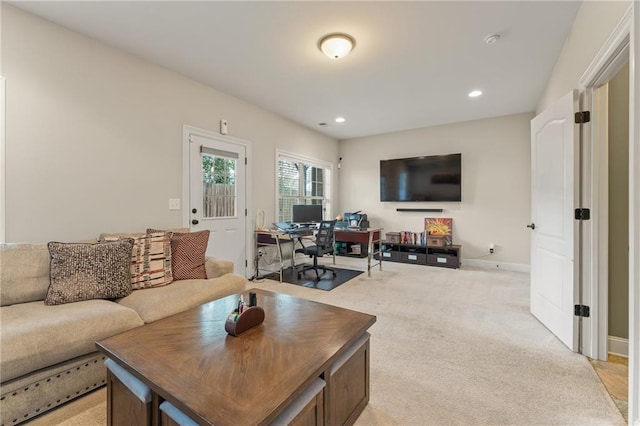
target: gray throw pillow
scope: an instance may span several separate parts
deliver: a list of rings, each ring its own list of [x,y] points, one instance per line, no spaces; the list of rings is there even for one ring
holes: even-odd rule
[[[51,260],[50,277],[50,283],[45,300],[45,305],[55,305],[92,299],[113,299],[128,296],[132,292],[130,267],[134,239],[129,238],[116,241],[93,244],[49,242],[48,247]]]

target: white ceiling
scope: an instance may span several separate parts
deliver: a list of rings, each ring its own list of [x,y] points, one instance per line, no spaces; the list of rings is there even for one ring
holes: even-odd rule
[[[279,114],[305,126],[339,139],[343,139],[534,110],[544,88],[580,5],[578,1],[362,2],[205,2],[170,1],[42,2],[10,2],[21,8]],[[356,39],[356,47],[349,56],[339,60],[330,60],[319,51],[317,44],[321,37],[332,32],[345,32]],[[503,36],[498,43],[489,46],[482,41],[485,36],[496,32]],[[485,94],[472,100],[466,94],[474,89],[481,89]],[[346,122],[338,125],[334,119],[344,115]]]

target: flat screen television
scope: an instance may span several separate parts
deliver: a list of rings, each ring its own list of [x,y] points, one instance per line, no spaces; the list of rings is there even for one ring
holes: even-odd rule
[[[461,154],[455,154],[384,160],[380,160],[380,201],[437,201],[441,202],[448,201],[457,202],[461,201],[461,176],[462,172],[461,159]]]
[[[303,224],[308,223],[317,223],[321,222],[323,218],[323,214],[322,205],[319,204],[315,205],[292,205],[292,223],[299,223]]]

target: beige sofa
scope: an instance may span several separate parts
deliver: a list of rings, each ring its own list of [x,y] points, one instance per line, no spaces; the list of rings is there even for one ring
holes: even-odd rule
[[[24,244],[0,244],[0,424],[8,426],[18,424],[105,384],[106,372],[103,362],[104,356],[97,352],[95,346],[96,341],[191,308],[212,300],[243,291],[247,285],[246,278],[232,273],[233,263],[226,261],[207,259],[206,265],[207,279],[175,281],[166,286],[133,291],[131,295],[115,301],[91,300],[59,305],[47,306],[43,303],[49,284],[49,253],[46,245]]]

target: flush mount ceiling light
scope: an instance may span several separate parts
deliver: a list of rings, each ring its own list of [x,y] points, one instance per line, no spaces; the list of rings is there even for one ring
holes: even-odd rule
[[[339,59],[345,56],[353,49],[355,42],[351,36],[339,33],[333,33],[335,34],[330,34],[322,38],[319,43],[320,50],[328,57],[334,59]]]
[[[476,97],[480,97],[478,96],[482,95],[482,91],[478,90],[472,90],[468,95],[468,96],[473,98]]]
[[[346,121],[344,117],[337,117],[335,120],[336,123],[344,123]]]

